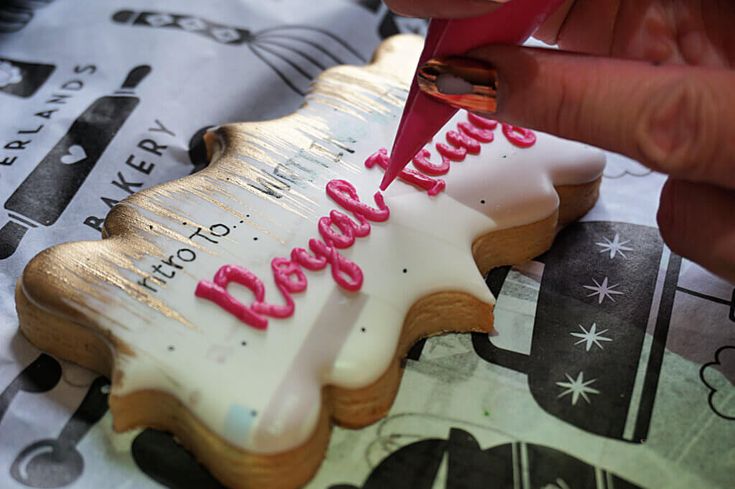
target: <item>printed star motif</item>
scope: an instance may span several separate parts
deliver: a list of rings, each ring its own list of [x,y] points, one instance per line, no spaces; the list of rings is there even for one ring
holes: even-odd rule
[[[577,345],[585,342],[586,351],[589,351],[593,344],[597,346],[601,349],[604,349],[600,342],[601,341],[614,341],[610,338],[602,335],[609,330],[607,329],[599,331],[596,330],[596,323],[593,323],[588,331],[580,324],[579,326],[583,333],[575,332],[571,332],[570,335],[581,339],[573,344]]]
[[[587,381],[584,381],[584,375],[582,371],[580,371],[576,379],[572,379],[567,373],[565,375],[569,382],[556,382],[557,385],[566,389],[557,396],[558,399],[571,393],[571,402],[574,407],[581,396],[589,405],[590,401],[587,394],[600,394],[600,391],[588,386],[593,383],[598,379],[591,379]]]
[[[595,285],[583,285],[584,288],[594,291],[586,296],[589,297],[598,295],[598,304],[602,304],[605,298],[609,298],[613,302],[615,302],[613,295],[621,295],[624,293],[619,291],[613,290],[614,288],[618,287],[619,284],[608,285],[608,277],[605,277],[602,284],[598,283],[595,279],[592,279]]]
[[[633,249],[624,245],[630,242],[630,240],[621,241],[618,233],[617,232],[612,240],[607,238],[603,238],[604,242],[600,242],[594,243],[601,247],[600,253],[605,253],[609,252],[609,258],[614,259],[619,253],[623,258],[627,258],[623,251],[633,251]]]

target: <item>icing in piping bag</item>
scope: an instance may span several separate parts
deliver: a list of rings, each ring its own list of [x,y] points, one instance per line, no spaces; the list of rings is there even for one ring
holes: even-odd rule
[[[488,44],[521,44],[537,29],[564,0],[512,0],[490,13],[480,17],[453,20],[439,19],[431,19],[423,51],[419,59],[418,66],[435,57],[463,54],[467,51]],[[379,188],[385,190],[417,153],[447,122],[456,113],[457,109],[434,100],[419,90],[417,82],[414,78],[393,145],[388,166]]]

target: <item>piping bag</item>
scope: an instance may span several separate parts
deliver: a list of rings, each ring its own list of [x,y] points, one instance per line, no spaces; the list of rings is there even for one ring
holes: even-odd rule
[[[492,12],[479,17],[453,20],[441,19],[431,19],[429,26],[424,48],[419,60],[417,68],[432,58],[444,56],[461,55],[470,50],[488,44],[522,44],[565,0],[511,0]],[[434,100],[419,89],[417,81],[414,77],[390,155],[390,161],[380,185],[381,190],[385,190],[411,160],[456,113],[457,109]]]

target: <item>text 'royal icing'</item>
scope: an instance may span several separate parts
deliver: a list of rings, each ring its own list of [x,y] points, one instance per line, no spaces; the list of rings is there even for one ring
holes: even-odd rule
[[[266,302],[264,283],[256,274],[238,264],[227,264],[219,268],[211,281],[203,280],[197,283],[195,296],[211,301],[246,324],[264,331],[268,325],[267,317],[284,318],[292,316],[296,310],[292,295],[306,290],[308,281],[304,270],[319,271],[330,265],[333,280],[345,290],[355,292],[361,289],[363,281],[362,268],[337,251],[353,246],[356,239],[368,236],[371,228],[370,222],[383,222],[389,220],[390,212],[380,191],[374,194],[375,208],[361,201],[354,186],[345,180],[330,180],[326,186],[326,194],[352,216],[335,209],[318,220],[317,229],[321,239],[312,238],[308,242],[308,248],[292,248],[289,258],[277,257],[270,262],[274,282],[285,303],[280,305]],[[451,162],[462,162],[468,154],[478,155],[482,145],[493,141],[498,122],[468,113],[468,120],[458,123],[456,129],[447,131],[444,142],[436,143],[435,148],[441,159],[441,163],[430,162],[431,153],[423,148],[412,161],[417,170],[403,169],[397,179],[426,191],[429,196],[435,196],[446,189],[446,181],[432,177],[443,175],[449,172]],[[502,123],[502,132],[511,143],[521,148],[528,148],[537,142],[533,131]],[[255,297],[249,306],[228,293],[227,286],[233,282],[248,288]],[[365,160],[365,166],[370,169],[377,165],[385,170],[388,166],[389,158],[386,148],[381,148]]]

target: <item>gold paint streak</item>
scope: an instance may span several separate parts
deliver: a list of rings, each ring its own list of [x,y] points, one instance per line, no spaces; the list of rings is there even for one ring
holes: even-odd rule
[[[152,246],[133,235],[128,235],[124,241],[121,237],[110,238],[99,242],[78,242],[57,246],[39,255],[25,271],[23,278],[29,297],[36,302],[60,309],[83,324],[94,323],[99,330],[101,326],[89,313],[94,309],[89,303],[90,298],[102,304],[110,304],[114,296],[110,288],[121,290],[124,294],[169,318],[180,323],[188,328],[197,329],[194,325],[170,308],[161,300],[144,293],[138,285],[124,278],[118,271],[123,269],[140,274],[133,262],[134,258],[127,254],[131,250],[139,251]],[[58,284],[54,287],[60,291],[49,290],[49,284]],[[103,312],[99,312],[105,319],[110,317]]]

